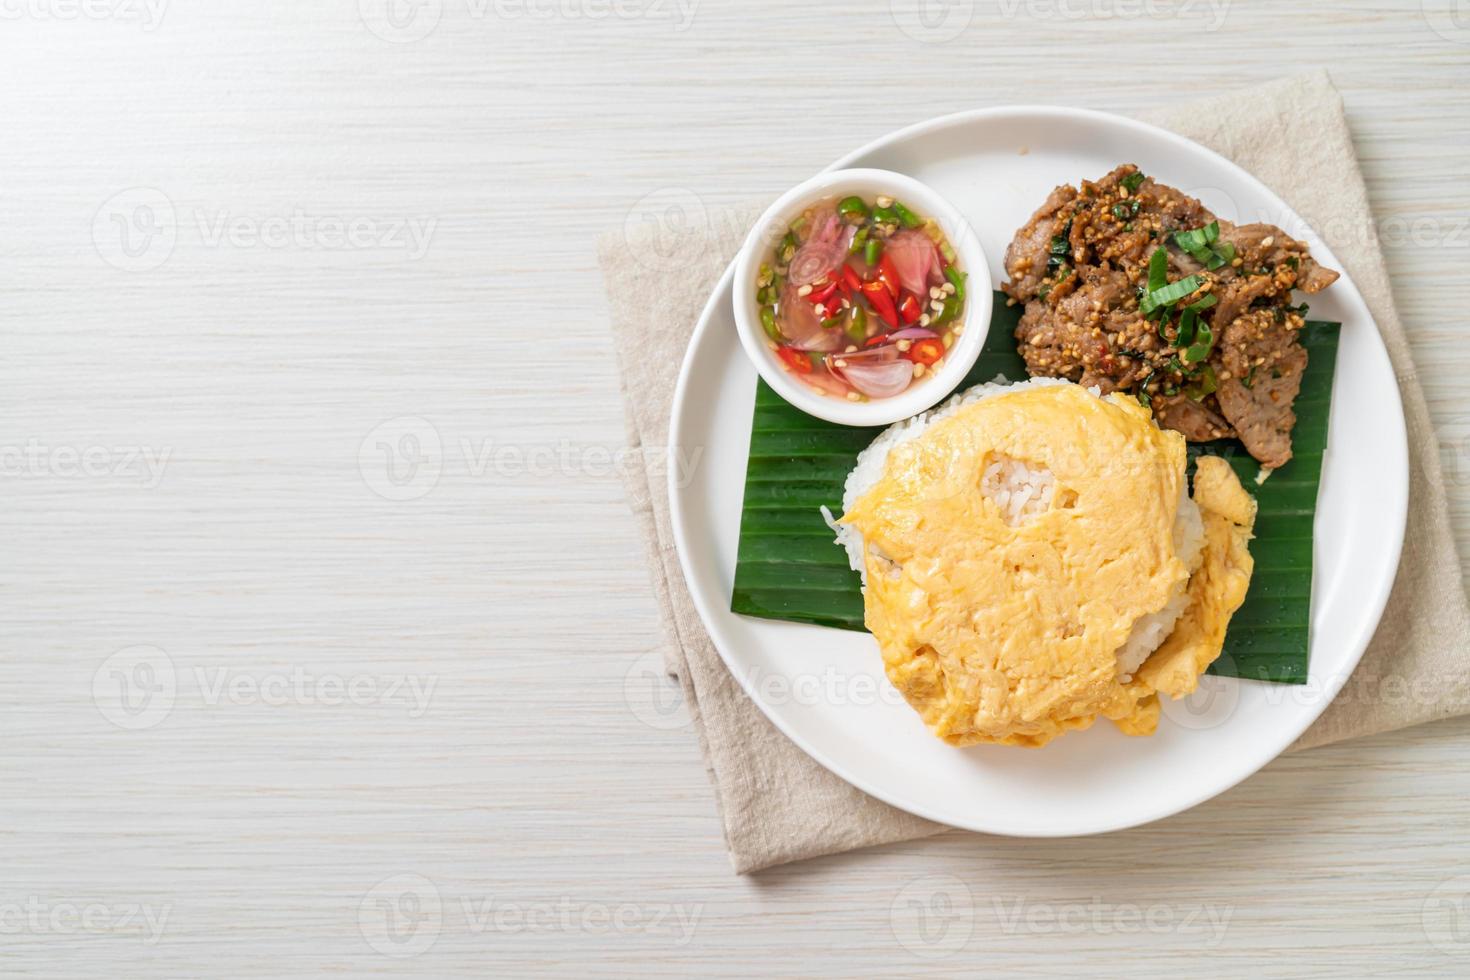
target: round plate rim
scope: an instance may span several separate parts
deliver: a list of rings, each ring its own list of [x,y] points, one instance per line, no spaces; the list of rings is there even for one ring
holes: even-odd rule
[[[757,687],[726,650],[727,643],[700,591],[690,585],[687,591],[723,663],[768,720],[813,760],[843,780],[883,802],[937,823],[983,833],[1024,838],[1056,838],[1101,834],[1148,824],[1190,809],[1229,790],[1275,760],[1317,720],[1332,700],[1324,697],[1302,711],[1297,724],[1285,727],[1256,765],[1196,795],[1121,819],[1100,821],[1083,829],[1059,831],[1049,828],[997,827],[980,820],[957,820],[953,815],[937,814],[925,805],[891,792],[813,748],[764,702]],[[824,171],[851,167],[872,153],[939,130],[1027,116],[1049,117],[1059,121],[1083,119],[1109,126],[1121,126],[1170,143],[1190,154],[1203,154],[1233,172],[1282,213],[1295,218],[1308,233],[1309,244],[1335,268],[1345,268],[1304,220],[1265,184],[1236,163],[1197,142],[1157,126],[1110,112],[1061,106],[1019,104],[962,111],[928,119],[878,137],[831,163]],[[1396,424],[1391,435],[1400,453],[1392,472],[1398,477],[1391,489],[1395,507],[1384,517],[1392,522],[1392,554],[1377,585],[1366,628],[1353,644],[1345,661],[1345,677],[1355,671],[1378,626],[1390,594],[1402,552],[1408,505],[1408,468],[1407,431],[1397,384],[1390,386],[1393,411],[1384,413]],[[671,451],[684,445],[683,423],[695,354],[721,303],[727,303],[735,266],[731,261],[704,305],[682,362],[672,404],[668,440]],[[681,571],[687,583],[695,581],[689,551],[687,524],[676,469],[670,466],[667,481],[671,524]],[[1348,292],[1374,328],[1369,341],[1393,373],[1392,364],[1372,313],[1346,270],[1334,288]]]

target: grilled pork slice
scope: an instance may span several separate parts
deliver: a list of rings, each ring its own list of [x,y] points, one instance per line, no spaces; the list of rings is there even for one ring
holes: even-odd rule
[[[1269,223],[1238,225],[1216,218],[1197,199],[1147,177],[1126,163],[1096,182],[1058,186],[1018,232],[1004,256],[1009,280],[1001,288],[1025,309],[1015,335],[1031,375],[1063,377],[1107,391],[1130,391],[1150,402],[1160,423],[1198,441],[1238,436],[1261,463],[1275,467],[1289,459],[1295,401],[1307,355],[1295,337],[1304,322],[1303,311],[1291,305],[1292,289],[1316,294],[1339,276],[1313,260],[1306,246]],[[1138,303],[1149,287],[1149,262],[1161,247],[1166,255],[1169,282],[1199,276],[1197,291],[1177,301],[1167,316],[1145,317]],[[1179,244],[1175,236],[1213,225],[1218,229],[1209,263]],[[1200,329],[1191,337],[1180,335],[1182,307],[1198,305]]]

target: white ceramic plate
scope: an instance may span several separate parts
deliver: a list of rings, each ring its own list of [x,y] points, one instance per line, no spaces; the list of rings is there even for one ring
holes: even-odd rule
[[[1158,734],[1129,739],[1105,721],[1034,750],[989,746],[955,749],[932,737],[884,679],[876,642],[866,634],[747,618],[729,612],[756,375],[736,340],[728,270],[702,314],[684,363],[674,403],[670,441],[686,460],[700,453],[691,479],[669,468],[673,527],[684,573],[705,625],[732,673],[772,721],[807,753],[840,777],[884,801],[933,820],[978,831],[1021,836],[1068,836],[1126,828],[1179,812],[1229,788],[1272,760],[1310,725],[1351,673],[1373,633],[1394,580],[1408,503],[1406,437],[1399,396],[1386,350],[1358,290],[1346,276],[1311,300],[1312,317],[1343,322],[1315,536],[1310,683],[1299,687],[1207,677],[1195,698],[1167,704]],[[1319,238],[1265,186],[1229,161],[1187,140],[1136,121],[1097,112],[1045,107],[1015,107],[947,116],[885,137],[835,163],[833,167],[878,167],[904,172],[933,185],[973,222],[991,262],[991,286],[1003,281],[1002,257],[1012,235],[1055,185],[1099,177],[1123,161],[1135,162],[1149,175],[1198,197],[1220,216],[1237,222],[1270,221],[1306,242],[1328,267],[1343,268]]]

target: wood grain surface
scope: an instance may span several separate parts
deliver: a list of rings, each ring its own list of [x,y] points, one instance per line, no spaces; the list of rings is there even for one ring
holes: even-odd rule
[[[617,469],[623,424],[594,239],[679,199],[709,220],[729,220],[871,137],[942,112],[1012,102],[1065,103],[1132,112],[1325,64],[1344,93],[1400,305],[1439,432],[1461,552],[1470,557],[1470,358],[1463,293],[1470,259],[1470,16],[1455,1],[1294,5],[1194,0],[883,0],[830,6],[742,0],[0,0],[0,269],[3,655],[10,680],[0,688],[0,973],[7,976],[568,975],[1344,975],[1465,972],[1470,959],[1470,721],[1449,722],[1285,758],[1219,799],[1158,825],[1095,839],[1020,842],[961,833],[734,878],[695,740],[646,670],[659,628]]]

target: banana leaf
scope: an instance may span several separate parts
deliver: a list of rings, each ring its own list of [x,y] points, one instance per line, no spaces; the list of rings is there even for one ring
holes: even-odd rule
[[[738,614],[860,631],[864,629],[860,581],[820,514],[821,505],[840,515],[844,483],[859,454],[881,430],[840,426],[816,419],[790,406],[761,381],[757,389],[731,609]],[[1247,598],[1231,622],[1223,655],[1211,669],[1212,673],[1286,683],[1305,683],[1307,678],[1313,549],[1312,534],[1340,325],[1310,320],[1299,336],[1310,358],[1296,406],[1292,461],[1257,486],[1258,464],[1235,439],[1190,445],[1191,466],[1200,453],[1226,457],[1260,507],[1251,548],[1256,566]],[[1003,295],[996,294],[992,324],[983,352],[962,386],[966,387],[1003,376],[1016,381],[1028,377],[1013,338],[1021,309],[1006,306]]]

